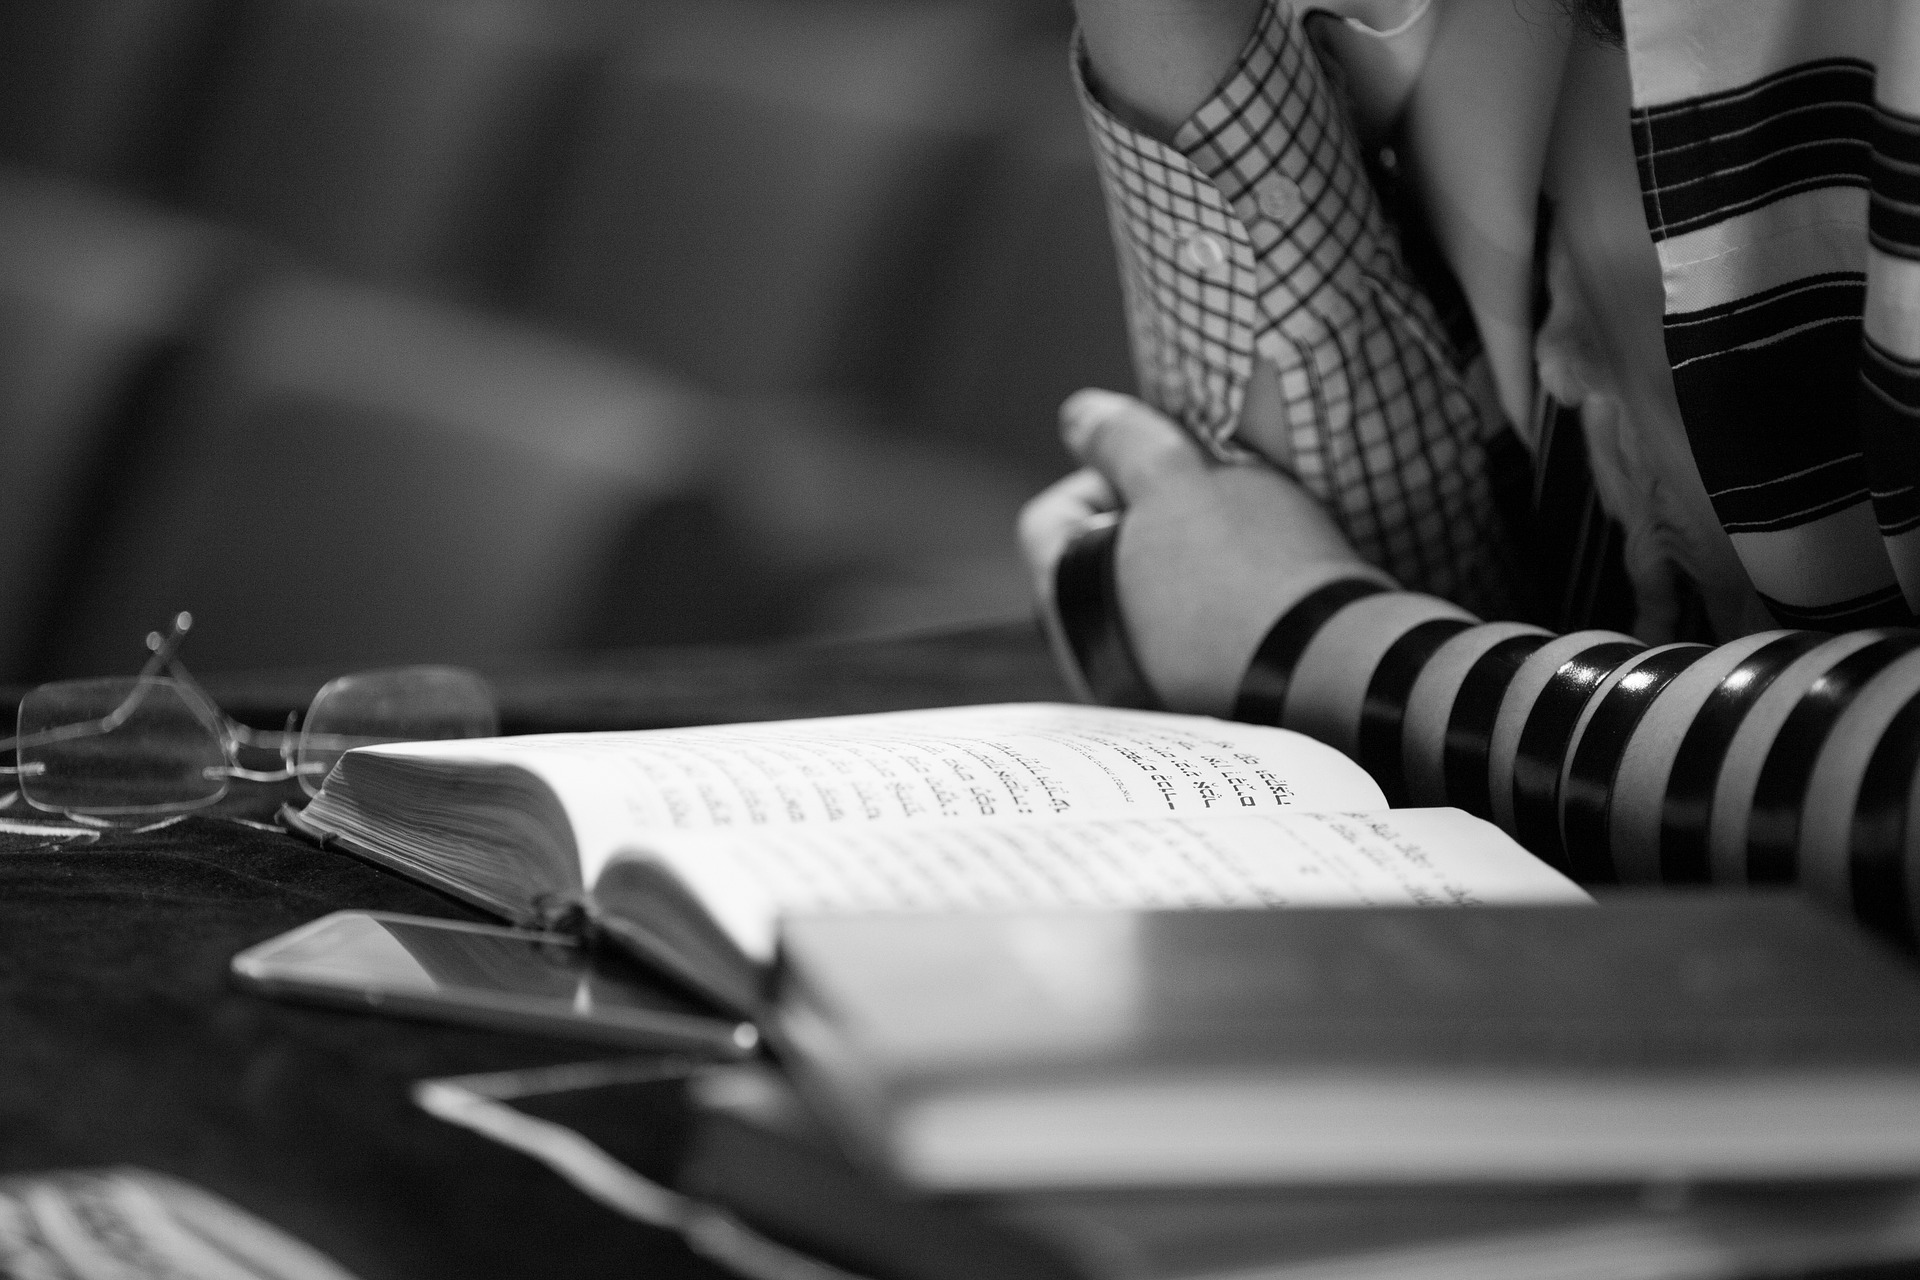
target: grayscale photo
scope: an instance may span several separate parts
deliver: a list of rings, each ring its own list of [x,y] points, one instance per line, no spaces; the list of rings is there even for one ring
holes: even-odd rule
[[[1920,1275],[1920,0],[0,0],[0,1280],[1885,1280]]]

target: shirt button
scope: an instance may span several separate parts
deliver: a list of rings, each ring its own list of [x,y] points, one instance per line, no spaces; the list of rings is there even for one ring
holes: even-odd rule
[[[1227,245],[1216,235],[1207,231],[1196,230],[1187,234],[1180,246],[1179,257],[1183,266],[1200,274],[1212,274],[1228,261]]]
[[[1278,174],[1269,174],[1256,185],[1256,203],[1265,218],[1276,223],[1290,224],[1298,220],[1304,210],[1304,199],[1299,186],[1294,182]]]

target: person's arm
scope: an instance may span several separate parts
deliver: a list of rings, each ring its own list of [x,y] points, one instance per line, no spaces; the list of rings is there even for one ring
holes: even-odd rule
[[[1168,141],[1219,85],[1233,65],[1261,8],[1262,0],[1074,0],[1082,36],[1101,97],[1109,109],[1162,141]]]
[[[1912,937],[1907,851],[1920,848],[1920,825],[1908,821],[1920,772],[1920,631],[1766,632],[1721,645],[1645,645],[1619,633],[1588,631],[1557,637],[1518,623],[1481,623],[1445,600],[1401,590],[1353,553],[1310,496],[1271,469],[1211,463],[1177,426],[1134,398],[1083,391],[1063,408],[1063,436],[1088,469],[1034,501],[1022,529],[1036,571],[1064,546],[1093,499],[1125,508],[1115,567],[1124,620],[1148,680],[1172,708],[1226,713],[1306,731],[1349,752],[1376,774],[1395,803],[1455,805],[1497,821],[1537,853],[1586,882],[1799,882],[1897,935]]]

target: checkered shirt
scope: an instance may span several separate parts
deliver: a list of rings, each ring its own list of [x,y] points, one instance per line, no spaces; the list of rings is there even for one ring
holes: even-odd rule
[[[1106,191],[1143,397],[1180,422],[1221,461],[1247,461],[1253,453],[1234,436],[1255,357],[1272,364],[1284,396],[1284,456],[1268,456],[1323,501],[1356,548],[1411,589],[1433,592],[1493,617],[1508,609],[1508,552],[1493,504],[1483,443],[1502,423],[1472,392],[1430,303],[1411,280],[1365,169],[1340,96],[1329,83],[1291,6],[1270,0],[1230,77],[1165,146],[1123,125],[1092,96],[1082,53],[1073,60]]]

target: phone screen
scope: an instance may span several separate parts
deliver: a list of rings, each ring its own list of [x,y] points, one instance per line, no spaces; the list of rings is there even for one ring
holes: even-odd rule
[[[600,964],[574,940],[558,935],[376,912],[340,912],[318,920],[236,955],[232,967],[240,981],[262,992],[518,1030],[550,1031],[621,1042],[698,1048],[738,1055],[758,1043],[751,1025],[723,1018],[624,965]]]

